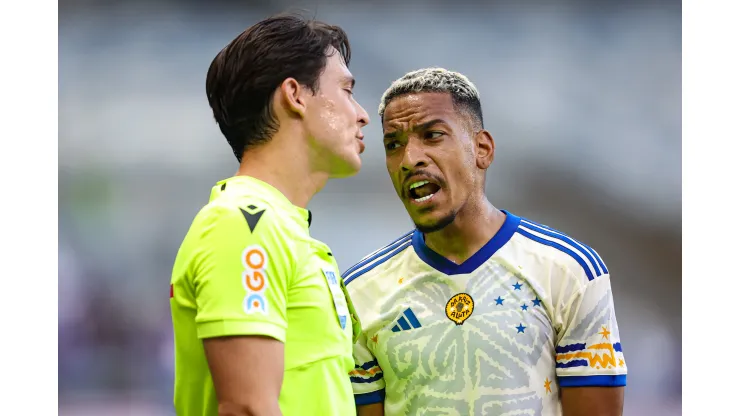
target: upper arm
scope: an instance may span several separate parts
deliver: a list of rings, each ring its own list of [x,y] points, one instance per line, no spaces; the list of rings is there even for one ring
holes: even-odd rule
[[[251,231],[241,210],[221,207],[213,211],[205,223],[198,243],[200,248],[192,264],[193,287],[195,295],[197,336],[203,340],[209,367],[220,403],[255,404],[267,399],[276,407],[284,370],[284,347],[287,325],[286,311],[287,293],[294,270],[281,226],[267,207],[256,227]]]
[[[353,347],[353,356],[355,363],[355,367],[350,373],[350,378],[354,392],[356,405],[360,408],[360,406],[383,402],[385,397],[385,383],[383,377],[383,372],[377,360],[369,349],[367,344],[368,340],[366,334],[362,332]]]
[[[563,416],[621,416],[623,409],[624,387],[572,387],[561,390],[561,400],[563,412]]]
[[[238,336],[236,337],[221,337],[205,339],[204,344],[205,353],[211,373],[219,405],[219,414],[253,414],[257,413],[269,415],[279,415],[278,400],[282,383],[284,368],[283,356],[285,344],[273,338],[260,336]]]
[[[248,335],[268,336],[284,343],[287,326],[286,307],[288,289],[294,273],[294,268],[282,224],[267,207],[256,226],[251,231],[241,210],[216,206],[205,221],[198,245],[199,249],[193,260],[191,273],[197,308],[196,317],[197,336],[202,339],[225,336]]]
[[[605,274],[589,281],[574,295],[563,309],[563,326],[559,333],[556,349],[556,372],[563,400],[565,416],[586,414],[593,415],[621,415],[623,395],[623,388],[626,384],[627,368],[621,344],[612,295],[609,275]],[[601,401],[599,407],[583,407],[588,403]],[[589,409],[604,408],[600,413],[595,413]]]

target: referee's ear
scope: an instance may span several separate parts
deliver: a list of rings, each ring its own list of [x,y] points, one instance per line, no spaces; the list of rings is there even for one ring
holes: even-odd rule
[[[486,170],[492,163],[494,159],[495,147],[495,142],[492,136],[488,131],[483,129],[477,132],[473,140],[476,154],[476,164],[479,169]]]
[[[305,117],[307,100],[306,99],[307,88],[299,83],[295,78],[289,77],[283,81],[277,91],[277,99],[291,116],[295,115],[301,118]]]

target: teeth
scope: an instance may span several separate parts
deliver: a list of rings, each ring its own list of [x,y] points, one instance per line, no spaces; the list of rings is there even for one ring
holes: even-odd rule
[[[429,183],[428,181],[424,180],[422,181],[418,181],[411,184],[409,188],[411,190]]]
[[[427,200],[431,198],[434,194],[431,194],[424,197],[415,199],[413,199],[417,202],[422,202]]]

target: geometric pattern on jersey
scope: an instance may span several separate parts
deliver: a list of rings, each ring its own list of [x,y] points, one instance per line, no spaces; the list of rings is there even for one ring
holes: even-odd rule
[[[407,398],[405,411],[417,410],[409,414],[418,414],[424,408],[424,414],[435,414],[429,408],[438,409],[440,414],[480,415],[504,413],[542,415],[542,400],[530,386],[534,377],[538,385],[541,381],[533,371],[548,345],[551,331],[541,306],[531,306],[536,294],[510,271],[498,265],[485,265],[468,280],[463,291],[471,296],[475,303],[474,313],[460,326],[450,321],[445,313],[444,307],[448,300],[459,292],[445,280],[435,276],[424,277],[422,281],[414,282],[387,301],[392,304],[402,298],[423,324],[419,329],[401,332],[387,338],[386,355],[391,367],[384,371],[384,377],[397,379],[395,390],[412,392]],[[411,389],[416,385],[425,385],[423,390]],[[525,311],[521,305],[529,305]],[[515,284],[520,290],[513,289]]]
[[[355,367],[351,378],[358,405],[385,400],[385,415],[481,415],[520,414],[554,416],[561,415],[558,387],[567,386],[622,386],[626,384],[626,367],[618,334],[607,267],[597,253],[586,245],[558,231],[503,211],[508,215],[499,232],[480,250],[459,266],[433,252],[425,244],[423,234],[413,231],[367,256],[343,274],[348,291],[354,302],[364,330],[364,341],[355,345]]]
[[[625,366],[621,342],[611,343],[611,333],[602,323],[607,322],[616,322],[614,311],[611,307],[610,292],[603,295],[594,309],[583,316],[581,322],[571,329],[569,336],[561,342],[562,346],[556,347],[556,368],[578,368],[609,369],[624,368]],[[596,336],[599,342],[587,343],[579,342],[576,340],[592,339]]]

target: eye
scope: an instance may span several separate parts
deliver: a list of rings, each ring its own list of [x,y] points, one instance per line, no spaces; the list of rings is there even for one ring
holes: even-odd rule
[[[425,139],[436,139],[440,137],[446,133],[439,131],[426,131],[424,137],[425,135]]]
[[[393,141],[385,144],[385,149],[389,151],[392,150],[394,150],[400,146],[400,145],[397,141]]]
[[[353,94],[353,90],[351,89],[345,89],[345,90],[351,97]]]

